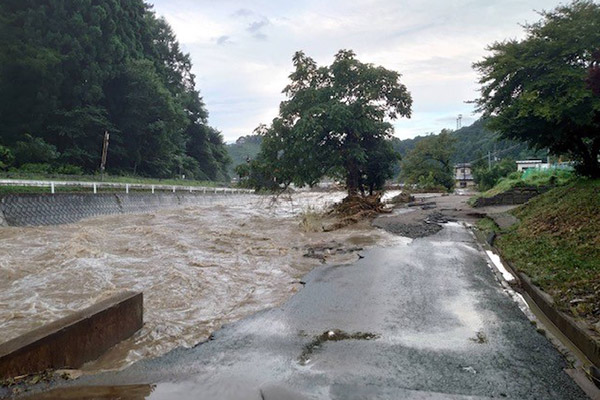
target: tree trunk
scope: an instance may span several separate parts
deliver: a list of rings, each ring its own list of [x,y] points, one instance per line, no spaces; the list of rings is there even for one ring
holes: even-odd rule
[[[579,166],[578,170],[581,175],[596,179],[600,177],[600,163],[598,159],[600,152],[600,139],[593,141],[591,146],[586,146],[584,142],[578,137],[575,141],[579,150],[579,154],[581,157],[582,162]]]
[[[359,188],[359,173],[358,168],[354,162],[350,162],[347,167],[347,173],[346,184],[348,193],[348,197],[357,195]]]

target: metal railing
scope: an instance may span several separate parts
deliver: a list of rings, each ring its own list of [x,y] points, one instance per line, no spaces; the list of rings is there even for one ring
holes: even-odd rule
[[[107,189],[124,190],[126,194],[131,190],[147,190],[153,193],[156,191],[182,192],[210,194],[215,194],[219,193],[224,194],[254,193],[254,191],[249,189],[243,189],[219,187],[190,186],[178,185],[145,184],[135,183],[96,182],[78,181],[50,181],[30,180],[8,179],[0,179],[0,186],[44,187],[49,187],[50,193],[54,194],[57,187],[72,187],[89,188],[95,195],[101,189]]]

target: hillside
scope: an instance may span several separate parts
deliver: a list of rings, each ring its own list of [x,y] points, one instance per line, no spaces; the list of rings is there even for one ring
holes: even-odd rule
[[[487,158],[488,151],[500,158],[520,159],[545,156],[545,153],[528,149],[527,145],[522,143],[506,140],[500,140],[498,135],[488,130],[484,126],[484,120],[480,119],[475,122],[471,125],[452,132],[450,135],[456,139],[455,152],[452,158],[452,163],[472,162],[482,158]],[[416,143],[428,136],[418,136],[414,138],[402,140],[395,138],[392,139],[394,149],[404,156],[415,147]]]
[[[249,159],[254,159],[259,152],[262,140],[262,137],[258,135],[250,135],[246,136],[243,136],[237,139],[235,143],[227,145],[227,151],[232,161],[229,167],[229,175],[234,178],[235,175],[234,168],[238,165],[245,163],[249,157]]]

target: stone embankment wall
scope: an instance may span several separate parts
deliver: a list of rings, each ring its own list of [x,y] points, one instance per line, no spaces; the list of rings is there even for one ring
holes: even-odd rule
[[[551,187],[543,186],[538,187],[532,186],[519,186],[492,197],[487,198],[481,197],[476,199],[474,203],[474,207],[479,207],[499,205],[509,205],[524,204],[532,198],[546,192],[551,189]]]
[[[251,194],[197,193],[159,193],[99,194],[34,194],[8,195],[0,198],[0,226],[54,225],[77,222],[81,219],[101,215],[147,212],[163,208],[170,208],[189,205],[199,205],[238,200],[242,198],[248,198]]]

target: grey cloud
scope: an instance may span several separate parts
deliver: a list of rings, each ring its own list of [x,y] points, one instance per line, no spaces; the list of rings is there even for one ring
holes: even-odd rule
[[[254,13],[253,11],[249,9],[242,8],[237,10],[231,15],[234,17],[245,17],[253,15]]]
[[[230,39],[230,37],[226,35],[225,35],[218,37],[216,40],[217,45],[224,45],[228,43],[231,43],[229,39]]]
[[[262,33],[258,32],[252,35],[255,39],[260,40],[266,40],[268,36]]]
[[[249,25],[246,30],[252,33],[256,33],[264,27],[268,25],[270,23],[268,19],[265,18],[259,21],[255,21],[250,24]]]

